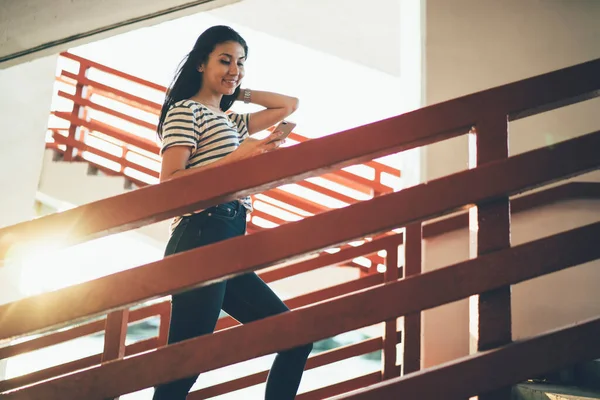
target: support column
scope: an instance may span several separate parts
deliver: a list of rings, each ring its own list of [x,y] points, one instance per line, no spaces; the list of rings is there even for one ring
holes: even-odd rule
[[[57,56],[49,56],[31,62],[0,70],[0,86],[4,94],[0,98],[0,132],[2,132],[2,146],[0,146],[0,191],[6,195],[0,196],[0,227],[12,225],[31,219],[34,215],[34,204],[41,171],[45,145],[45,136],[51,105]],[[20,288],[20,267],[16,265],[4,265],[0,263],[0,304],[18,299],[22,294]],[[4,379],[6,371],[6,362],[0,359],[0,380]]]

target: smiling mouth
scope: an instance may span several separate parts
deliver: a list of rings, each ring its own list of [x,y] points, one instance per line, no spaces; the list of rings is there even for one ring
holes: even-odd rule
[[[237,80],[227,80],[225,79],[222,81],[229,85],[233,85],[237,84]]]

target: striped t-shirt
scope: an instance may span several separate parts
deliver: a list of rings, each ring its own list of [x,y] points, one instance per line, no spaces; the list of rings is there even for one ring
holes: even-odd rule
[[[191,100],[182,100],[173,104],[167,113],[162,129],[162,139],[161,156],[166,149],[175,146],[187,146],[191,148],[191,152],[185,169],[201,167],[216,161],[236,150],[243,141],[249,137],[248,126],[248,114],[231,113],[226,116],[215,113],[201,103]],[[248,196],[239,200],[248,211],[252,211],[251,198]],[[182,217],[176,217],[171,224],[171,233],[175,229]]]

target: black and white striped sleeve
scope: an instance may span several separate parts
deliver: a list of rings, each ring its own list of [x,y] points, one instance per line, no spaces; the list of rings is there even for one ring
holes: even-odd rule
[[[188,105],[180,104],[170,109],[167,114],[162,129],[162,141],[161,154],[170,147],[179,146],[187,146],[192,148],[192,152],[196,151],[199,139],[199,135],[197,129],[197,116],[195,110]]]
[[[245,114],[231,113],[228,117],[236,124],[237,128],[240,138],[244,138],[249,136],[249,132],[248,128],[249,124],[249,114]]]

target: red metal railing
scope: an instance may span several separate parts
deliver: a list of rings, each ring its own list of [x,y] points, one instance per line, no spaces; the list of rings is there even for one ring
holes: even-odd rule
[[[397,241],[386,246],[386,273],[381,284],[266,319],[191,340],[23,388],[2,396],[7,399],[108,398],[385,321],[385,338],[377,345],[391,353],[397,337],[392,328],[398,316],[407,316],[414,325],[420,311],[478,294],[487,307],[480,307],[478,343],[479,353],[456,363],[403,377],[389,353],[384,356],[382,371],[301,395],[303,399],[322,398],[384,380],[380,384],[340,398],[394,397],[417,393],[420,399],[437,399],[441,390],[451,399],[478,395],[480,399],[505,398],[509,384],[563,365],[600,357],[600,344],[597,340],[600,318],[517,344],[510,344],[510,285],[600,258],[600,222],[513,247],[509,240],[510,214],[509,195],[600,167],[600,132],[508,158],[506,143],[508,121],[595,97],[600,93],[600,59],[591,62],[472,95],[244,161],[156,185],[0,230],[0,254],[5,254],[15,240],[33,240],[60,233],[66,245],[118,231],[122,231],[244,195],[265,190],[384,155],[473,132],[477,135],[477,167],[396,193],[390,193],[272,229],[193,250],[130,270],[0,307],[0,340],[65,326],[81,319],[113,311],[115,324],[107,323],[107,337],[119,338],[120,343],[106,347],[119,358],[123,352],[122,325],[128,313],[119,311],[149,299],[285,262],[364,237],[373,237],[399,227],[407,226],[405,250],[421,248],[422,222],[476,204],[478,228],[473,259],[421,275],[419,256],[406,254],[403,279],[399,279]],[[249,178],[218,179],[242,167],[258,172]],[[552,362],[531,356],[536,351],[553,352]],[[191,194],[181,189],[200,184],[208,190]],[[194,261],[201,259],[211,268],[194,269]],[[310,366],[320,365],[329,355],[312,359]],[[264,378],[264,373],[246,379],[256,383]],[[382,240],[395,240],[399,235],[386,234]],[[463,376],[478,376],[476,384]],[[202,350],[212,348],[210,356]],[[227,390],[238,386],[234,381]],[[282,168],[268,168],[275,163]]]
[[[401,339],[393,321],[387,321],[384,326],[383,337],[371,339],[326,353],[308,363],[313,368],[382,349],[383,360],[382,375],[383,379],[396,372],[395,345],[394,334],[398,335],[397,340]],[[339,252],[334,254],[324,253],[319,257],[260,274],[262,279],[270,283],[316,269],[346,261],[366,252],[389,247],[384,242],[390,238],[382,237],[356,247],[346,246]],[[586,198],[600,199],[600,184],[588,183],[569,183],[512,200],[511,212],[519,212],[555,202]],[[0,348],[0,360],[14,357],[103,331],[106,327],[106,319],[101,319],[20,343]],[[168,301],[158,303],[142,307],[130,312],[127,321],[132,324],[153,316],[160,316],[159,335],[124,347],[126,356],[134,355],[166,345],[170,307]],[[13,378],[0,381],[0,393],[101,364],[103,354],[98,354]],[[388,275],[373,273],[368,276],[339,285],[300,296],[286,301],[287,306],[294,309],[377,285],[395,277]],[[404,374],[418,370],[420,366],[420,315],[416,313],[406,317],[403,326],[404,344],[402,369]],[[265,380],[264,372],[206,388],[193,395],[199,398],[207,398],[247,387]],[[464,214],[427,224],[423,228],[423,238],[429,238],[458,229],[466,227],[468,223],[468,214]],[[405,246],[406,259],[406,276],[413,275],[409,269],[420,266],[420,245],[418,240],[404,242],[402,233],[391,240]],[[364,381],[360,379],[336,386],[340,392],[363,386]],[[235,326],[236,322],[228,317],[218,321],[217,331]],[[408,237],[418,237],[418,225],[410,225],[406,233]],[[112,342],[120,343],[121,337]]]
[[[62,53],[62,62],[69,61],[57,78],[57,97],[50,124],[47,147],[62,153],[64,161],[85,160],[106,174],[124,176],[139,187],[158,182],[160,166],[159,147],[155,139],[156,123],[161,105],[158,101],[167,88],[69,53]],[[309,189],[303,191],[274,188],[253,197],[255,211],[248,222],[248,234],[264,229],[265,222],[270,226],[275,226],[333,209],[322,202],[323,197],[340,205],[353,204],[358,201],[394,191],[388,182],[397,181],[401,174],[399,170],[377,161],[369,161],[353,167],[363,172],[363,176],[344,170],[333,171],[321,176],[319,181],[304,180],[291,185],[298,189]],[[364,273],[369,273],[365,263],[375,266],[383,263],[381,257],[371,256],[361,264],[349,259],[349,265],[357,267]],[[309,139],[294,132],[289,139],[300,144]]]
[[[57,96],[67,102],[58,103],[53,115],[67,124],[61,127],[50,126],[47,146],[63,152],[66,161],[93,155],[88,160],[103,169],[124,175],[140,186],[157,182],[160,166],[159,147],[154,139],[157,120],[161,104],[131,92],[127,92],[117,87],[120,83],[129,88],[134,87],[141,93],[155,92],[156,97],[163,94],[167,88],[69,53],[62,53],[62,58],[76,63],[77,74],[63,69],[57,79]],[[341,186],[341,190],[348,189],[370,196],[392,192],[393,188],[385,183],[385,178],[400,178],[400,170],[377,161],[369,161],[359,165],[358,169],[366,170],[367,177],[343,170],[327,173],[322,178]],[[302,181],[298,185],[349,204],[355,203],[356,199],[328,186]],[[303,197],[304,203],[288,197],[283,200],[301,209],[307,203],[312,205],[312,212],[330,209],[307,197]],[[294,132],[289,138],[294,142],[305,142],[307,138]],[[102,72],[102,76],[95,80],[87,77],[94,72]],[[127,114],[127,109],[138,115],[144,115],[143,119]],[[262,193],[280,198],[278,192]],[[124,131],[123,126],[129,127],[130,131]],[[110,160],[114,165],[101,162]],[[111,83],[101,83],[100,78]]]

